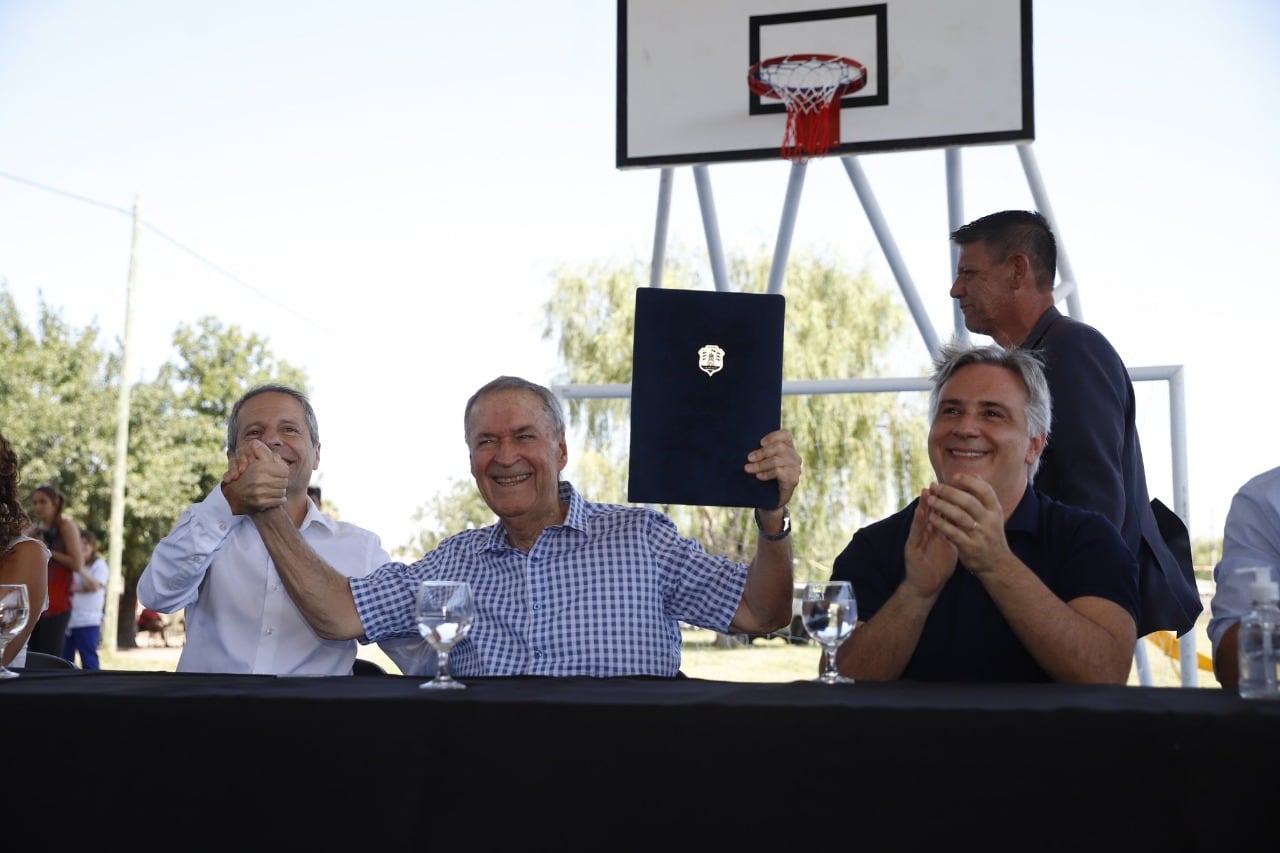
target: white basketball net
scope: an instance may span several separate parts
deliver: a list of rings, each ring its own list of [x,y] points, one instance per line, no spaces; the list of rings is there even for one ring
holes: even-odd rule
[[[779,62],[762,65],[757,72],[757,77],[771,88],[767,95],[781,100],[787,109],[787,121],[782,154],[795,161],[825,154],[832,145],[839,142],[840,109],[835,94],[863,77],[865,73],[861,68],[829,59],[806,58],[796,59],[787,58]]]

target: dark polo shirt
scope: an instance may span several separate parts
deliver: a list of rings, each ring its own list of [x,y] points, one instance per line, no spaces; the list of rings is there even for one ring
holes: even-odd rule
[[[1029,487],[1004,528],[1011,551],[1066,603],[1082,596],[1097,596],[1116,602],[1137,619],[1138,601],[1138,563],[1113,525],[1098,513],[1053,501]],[[901,678],[925,681],[992,682],[1040,682],[1052,680],[1024,648],[981,582],[960,563],[945,585],[928,616],[918,644]],[[918,499],[896,514],[858,530],[834,564],[832,580],[850,580],[856,594],[859,621],[870,621],[905,578],[904,548]]]

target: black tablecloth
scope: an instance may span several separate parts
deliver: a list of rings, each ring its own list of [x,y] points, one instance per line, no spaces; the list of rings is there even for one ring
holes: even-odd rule
[[[47,791],[51,773],[110,781],[77,801],[76,819],[111,820],[129,812],[145,823],[206,840],[256,820],[272,834],[252,838],[330,849],[351,832],[369,844],[432,850],[430,823],[465,827],[482,849],[511,845],[588,849],[631,849],[642,844],[709,842],[744,849],[969,850],[1220,850],[1256,835],[1251,819],[1274,826],[1280,807],[1280,703],[1248,702],[1219,689],[1046,685],[737,683],[684,679],[468,679],[466,691],[423,691],[411,677],[289,678],[168,673],[31,671],[0,685],[0,714],[5,730],[34,733],[5,743],[5,769],[31,767],[35,791]],[[143,782],[143,768],[156,768],[154,783]]]

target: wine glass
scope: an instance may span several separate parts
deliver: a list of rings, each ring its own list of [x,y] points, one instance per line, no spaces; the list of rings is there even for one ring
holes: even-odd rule
[[[822,674],[813,681],[829,684],[853,683],[854,679],[840,675],[836,666],[836,650],[853,632],[857,617],[856,602],[851,585],[847,580],[826,582],[809,582],[804,585],[802,604],[802,617],[805,629],[823,648],[824,660]]]
[[[453,679],[448,672],[448,658],[451,648],[466,636],[476,615],[469,584],[465,581],[448,581],[428,580],[422,582],[416,605],[416,617],[420,633],[437,652],[438,661],[436,677],[420,685],[424,689],[463,689],[465,685]]]
[[[3,664],[4,651],[11,639],[26,626],[29,616],[29,600],[27,586],[23,584],[0,584],[0,679],[16,678],[20,674],[8,669]]]

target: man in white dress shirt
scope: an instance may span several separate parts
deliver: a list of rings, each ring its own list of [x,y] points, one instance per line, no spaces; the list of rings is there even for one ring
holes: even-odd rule
[[[1252,609],[1251,588],[1257,569],[1265,569],[1272,581],[1280,580],[1280,466],[1256,475],[1242,485],[1233,497],[1225,522],[1222,555],[1214,570],[1215,590],[1211,603],[1211,618],[1206,629],[1212,645],[1214,675],[1224,688],[1237,689],[1239,677],[1238,654],[1238,635],[1241,619]]]
[[[233,407],[227,430],[228,473],[206,498],[185,510],[173,530],[158,543],[136,589],[142,605],[169,614],[183,609],[186,623],[186,640],[177,671],[288,675],[350,675],[356,655],[356,640],[326,640],[317,635],[297,609],[281,581],[253,522],[243,512],[252,502],[280,498],[306,542],[332,564],[352,576],[361,576],[392,560],[375,533],[325,516],[307,494],[310,478],[319,465],[320,445],[316,415],[306,396],[287,386],[271,384],[249,389]],[[267,484],[238,449],[256,439],[266,444],[288,464],[289,476],[282,496],[277,480]],[[424,641],[409,639],[380,644],[398,666]]]

